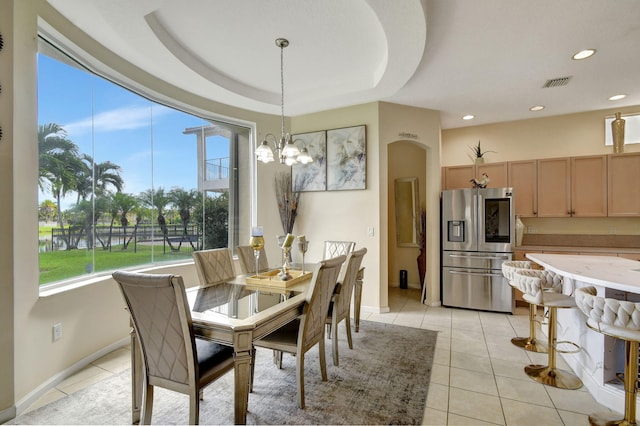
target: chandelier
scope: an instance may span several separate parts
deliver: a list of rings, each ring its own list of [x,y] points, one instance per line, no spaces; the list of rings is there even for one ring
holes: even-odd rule
[[[289,40],[282,38],[276,38],[275,43],[280,49],[281,103],[281,133],[279,141],[272,133],[266,134],[262,143],[257,147],[255,152],[258,160],[267,163],[274,161],[274,148],[277,153],[280,163],[290,166],[298,163],[306,164],[313,161],[305,147],[301,150],[296,146],[291,135],[285,132],[284,97],[284,61],[283,56],[284,48],[289,45]],[[273,150],[269,142],[268,138],[272,138]]]

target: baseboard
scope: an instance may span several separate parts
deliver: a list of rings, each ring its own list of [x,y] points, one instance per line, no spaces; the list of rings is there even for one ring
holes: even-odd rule
[[[23,397],[16,403],[14,417],[21,414],[48,391],[56,386],[61,382],[84,368],[96,360],[117,349],[130,344],[131,338],[128,336],[114,343],[107,346],[75,363],[69,367],[53,376]]]
[[[0,411],[0,424],[2,424],[9,421],[10,420],[14,419],[17,415],[17,410],[15,405],[4,410]]]

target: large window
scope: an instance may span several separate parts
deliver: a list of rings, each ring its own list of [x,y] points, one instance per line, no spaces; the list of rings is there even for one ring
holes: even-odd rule
[[[40,232],[40,284],[49,284],[96,273],[145,264],[191,259],[192,251],[205,248],[235,247],[250,227],[251,173],[251,130],[237,124],[201,118],[158,103],[113,83],[91,72],[41,39],[38,60],[39,224]]]

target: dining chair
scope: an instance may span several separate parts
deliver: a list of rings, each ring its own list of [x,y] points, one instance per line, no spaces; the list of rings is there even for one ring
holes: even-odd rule
[[[231,280],[236,276],[231,253],[228,248],[219,248],[213,249],[195,251],[191,254],[194,260],[197,273],[201,285],[210,285]]]
[[[203,389],[226,373],[234,369],[234,348],[194,337],[191,314],[186,297],[184,284],[181,276],[169,274],[147,274],[119,271],[115,271],[112,276],[119,286],[129,311],[140,349],[142,360],[143,385],[141,412],[141,424],[150,424],[152,416],[154,385],[189,395],[189,424],[199,424],[199,407]]]
[[[339,256],[334,258],[321,261],[316,264],[303,306],[301,315],[289,323],[279,328],[262,338],[254,342],[254,346],[290,353],[296,355],[297,401],[300,408],[305,408],[304,385],[304,356],[306,352],[317,344],[319,345],[319,358],[322,381],[327,381],[325,350],[325,320],[328,310],[329,303],[333,293],[341,267],[345,261],[346,256]],[[255,351],[252,351],[252,365],[255,365]]]
[[[325,240],[324,245],[323,259],[328,259],[342,255],[346,255],[354,250],[355,242],[351,241],[335,241]]]
[[[255,266],[255,255],[254,251],[252,247],[248,245],[242,246],[236,246],[236,252],[239,259],[239,263],[243,274],[252,274],[256,273]],[[259,272],[267,271],[270,269],[267,257],[266,252],[263,247],[260,252],[258,267]]]
[[[330,325],[332,345],[333,363],[335,366],[339,366],[338,353],[338,330],[337,326],[341,321],[345,322],[348,346],[353,349],[351,330],[350,315],[351,300],[353,291],[363,258],[367,251],[365,247],[348,254],[345,262],[346,268],[341,268],[341,272],[336,285],[332,299],[330,303],[326,320],[326,324]]]

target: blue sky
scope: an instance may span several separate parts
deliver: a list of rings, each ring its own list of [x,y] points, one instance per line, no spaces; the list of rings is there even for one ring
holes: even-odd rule
[[[196,136],[181,134],[186,128],[207,125],[207,121],[155,103],[92,74],[40,54],[38,58],[38,124],[55,123],[65,128],[68,138],[78,146],[81,152],[92,156],[96,162],[110,161],[122,167],[121,174],[125,183],[124,192],[136,195],[152,187],[195,189],[197,185],[197,165]],[[220,152],[209,152],[207,158],[228,157],[222,146]],[[63,210],[75,203],[76,197],[74,193],[63,202]],[[40,201],[55,198],[49,193],[39,194]]]

